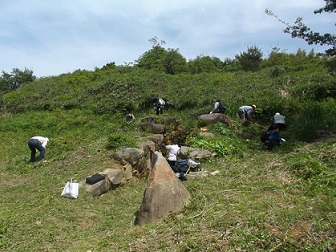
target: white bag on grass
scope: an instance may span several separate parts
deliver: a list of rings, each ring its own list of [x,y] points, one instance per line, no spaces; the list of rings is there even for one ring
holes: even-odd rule
[[[71,180],[67,182],[63,189],[62,194],[61,192],[61,197],[71,198],[76,199],[78,197],[79,189],[79,184],[77,182],[73,182],[72,179]]]

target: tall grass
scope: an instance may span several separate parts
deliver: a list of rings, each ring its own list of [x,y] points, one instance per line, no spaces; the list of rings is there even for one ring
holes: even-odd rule
[[[325,100],[321,102],[312,101],[308,102],[302,111],[298,114],[293,123],[291,123],[291,129],[292,137],[299,140],[304,141],[310,142],[326,134],[329,134],[336,131],[336,103],[335,99],[331,98]]]

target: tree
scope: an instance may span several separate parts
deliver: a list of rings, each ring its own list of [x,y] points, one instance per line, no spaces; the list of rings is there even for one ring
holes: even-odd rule
[[[3,84],[7,90],[8,91],[12,91],[20,87],[22,84],[34,81],[37,78],[33,75],[33,71],[26,68],[22,71],[20,69],[16,68],[14,68],[11,73],[6,73],[8,72],[2,71],[1,82],[3,87]]]
[[[213,56],[213,57],[201,55],[202,56],[197,56],[196,59],[192,60],[190,60],[188,64],[191,73],[200,73],[204,72],[211,73],[221,71],[224,67],[224,63],[218,58]]]
[[[175,74],[180,73],[185,71],[186,67],[186,60],[178,51],[178,49],[166,49],[161,46],[166,43],[163,41],[158,42],[158,38],[155,37],[149,40],[153,45],[151,49],[143,54],[136,62],[138,67],[142,68],[155,70],[164,72],[168,74]]]
[[[266,9],[265,11],[267,15],[273,16],[288,27],[284,28],[284,33],[288,33],[291,34],[292,38],[299,38],[303,39],[309,43],[307,44],[317,44],[330,46],[330,48],[325,51],[326,54],[332,56],[336,56],[336,35],[328,33],[322,34],[318,32],[314,32],[308,27],[304,24],[301,17],[298,17],[294,25],[292,26],[282,20],[270,10]],[[325,6],[321,8],[314,11],[315,14],[320,14],[324,12],[327,13],[332,13],[332,12],[336,13],[336,0],[324,0]]]
[[[261,50],[255,46],[251,46],[253,47],[248,47],[247,51],[239,54],[240,55],[235,55],[236,60],[237,60],[245,71],[252,71],[254,72],[259,70],[259,67],[262,60],[263,54]]]
[[[161,46],[166,43],[162,40],[159,44],[157,37],[155,37],[149,40],[153,45],[152,48],[148,51],[147,51],[141,56],[139,58],[136,62],[138,67],[148,69],[152,69],[160,71],[164,71],[164,67],[163,62],[165,57],[167,53],[166,49]]]
[[[180,73],[185,71],[186,67],[186,60],[178,51],[178,49],[168,49],[168,50],[164,58],[164,62],[163,63],[165,70],[166,73],[169,74],[175,74]]]

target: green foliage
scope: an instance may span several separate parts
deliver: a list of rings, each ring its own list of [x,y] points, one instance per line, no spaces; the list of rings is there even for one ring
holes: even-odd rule
[[[336,71],[336,57],[331,57],[333,58],[328,58],[325,63],[326,67],[328,68],[329,72],[335,75]]]
[[[296,117],[293,122],[291,126],[291,133],[295,139],[309,142],[326,133],[331,132],[335,132],[336,128],[336,99],[331,98],[321,102],[316,102],[310,101],[304,108]]]
[[[290,34],[291,34],[292,38],[298,38],[303,39],[309,44],[317,44],[330,46],[330,48],[325,51],[327,55],[336,56],[336,34],[325,33],[323,34],[319,32],[313,32],[308,26],[304,24],[301,17],[297,18],[294,25],[290,25],[276,16],[272,11],[266,9],[266,14],[273,16],[281,22],[286,25],[284,32]],[[329,13],[336,12],[336,5],[335,0],[324,0],[325,6],[314,11],[315,14],[319,13],[320,14],[324,12]]]
[[[224,64],[219,58],[215,57],[206,56],[200,55],[202,56],[197,56],[197,58],[188,62],[188,65],[190,73],[195,74],[203,73],[204,72],[209,73],[220,72],[223,70],[224,66]]]
[[[237,134],[225,125],[221,124],[215,124],[210,127],[210,132],[214,133],[216,137],[210,137],[193,136],[187,139],[187,144],[193,147],[200,148],[216,152],[219,156],[238,155],[242,153],[247,150],[246,146],[242,140],[237,136]]]
[[[163,60],[164,70],[165,68],[165,73],[170,74],[176,74],[185,72],[186,70],[187,65],[186,60],[178,51],[177,49],[168,49],[167,53],[164,58]]]
[[[164,48],[159,45],[155,45],[152,49],[146,52],[137,60],[137,64],[136,65],[141,68],[143,68],[149,70],[161,71],[164,72],[164,64],[163,66],[164,59],[167,53],[167,52]]]
[[[229,72],[242,70],[242,69],[240,65],[236,59],[225,58],[223,62],[223,69],[225,72]]]
[[[135,138],[129,135],[125,135],[124,133],[112,133],[114,134],[110,134],[108,137],[107,143],[105,147],[107,149],[111,149],[115,150],[124,147],[124,148],[129,147],[136,147],[137,142]]]
[[[149,40],[153,45],[151,49],[143,54],[136,62],[137,67],[149,70],[154,70],[159,72],[163,72],[167,74],[176,74],[181,73],[186,71],[186,60],[178,51],[178,49],[166,49],[161,46],[166,43],[164,41],[158,42],[158,38],[155,37]]]
[[[238,55],[235,56],[236,59],[240,64],[245,71],[251,71],[255,72],[259,70],[260,63],[262,62],[263,53],[262,53],[261,49],[257,48],[257,46],[251,46],[253,47],[248,47],[246,52],[243,52]]]
[[[36,78],[33,74],[33,71],[25,68],[23,71],[17,68],[14,68],[11,73],[7,73],[4,71],[2,71],[0,86],[2,90],[12,91],[20,87],[21,87],[22,84],[27,83],[33,82]]]

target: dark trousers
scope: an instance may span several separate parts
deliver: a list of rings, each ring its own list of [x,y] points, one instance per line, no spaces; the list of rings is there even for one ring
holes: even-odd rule
[[[268,132],[269,131],[276,129],[278,126],[279,130],[285,130],[286,129],[286,125],[281,123],[277,123],[279,124],[273,124],[268,128]]]
[[[177,171],[176,163],[178,162],[174,161],[168,160],[168,163],[174,172],[178,172]]]
[[[161,105],[157,105],[155,108],[155,113],[158,115],[163,114],[164,107]]]
[[[36,160],[36,155],[37,149],[40,153],[40,154],[37,161],[40,161],[44,159],[45,153],[45,149],[42,145],[41,142],[36,139],[30,139],[27,143],[31,151],[31,155],[30,162],[35,162]]]

